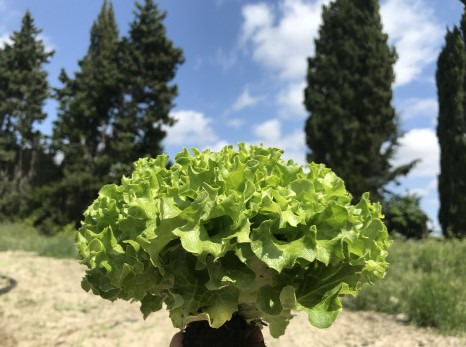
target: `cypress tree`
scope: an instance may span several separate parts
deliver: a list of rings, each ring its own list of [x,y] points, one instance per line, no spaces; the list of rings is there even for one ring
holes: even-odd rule
[[[61,163],[63,179],[40,196],[45,197],[48,202],[36,222],[47,226],[55,224],[61,225],[71,222],[78,223],[84,210],[96,196],[98,190],[103,184],[118,182],[123,174],[129,174],[133,162],[142,156],[154,156],[162,152],[161,142],[165,136],[162,126],[175,123],[168,114],[173,106],[173,99],[177,94],[177,86],[169,83],[174,78],[177,66],[183,62],[182,52],[167,38],[163,21],[166,13],[160,12],[152,0],[146,0],[143,5],[136,3],[135,20],[131,23],[129,36],[119,42],[112,4],[105,1],[98,18],[91,29],[91,41],[87,54],[79,63],[80,69],[72,79],[63,70],[60,79],[64,86],[56,92],[60,105],[58,119],[54,128],[54,149],[64,157]]]
[[[439,106],[439,111],[437,131],[441,152],[440,159],[440,172],[438,185],[440,202],[439,219],[444,235],[450,237],[464,237],[466,233],[466,128],[466,54],[465,46],[466,32],[466,10],[461,21],[461,28],[455,27],[447,32],[445,39],[445,45],[438,58],[436,75]]]
[[[112,165],[112,174],[115,180],[119,179],[122,174],[129,174],[132,162],[144,156],[156,156],[162,152],[162,141],[166,135],[162,125],[174,125],[174,120],[168,115],[173,106],[173,100],[177,93],[177,86],[171,83],[174,77],[178,66],[183,63],[183,57],[182,50],[174,46],[171,40],[167,38],[166,31],[163,22],[166,16],[165,12],[160,11],[152,0],[146,0],[143,4],[136,2],[135,18],[130,25],[129,37],[124,38],[120,46],[120,56],[124,101],[115,117],[113,125],[113,133],[114,140],[111,145],[111,157],[120,159]]]
[[[27,11],[22,19],[21,29],[10,36],[11,44],[7,43],[0,53],[0,195],[2,199],[0,209],[5,214],[18,214],[18,207],[25,198],[37,173],[38,161],[45,156],[41,144],[42,135],[33,126],[45,119],[46,115],[43,111],[44,102],[50,95],[47,73],[44,69],[44,64],[48,63],[54,52],[48,52],[43,42],[39,37],[41,30],[36,27],[31,13]]]
[[[53,208],[40,218],[53,218],[55,223],[62,224],[73,221],[78,223],[84,210],[94,199],[100,186],[108,182],[108,175],[112,159],[107,153],[111,136],[111,130],[112,120],[121,102],[121,80],[118,63],[118,53],[119,37],[112,4],[104,1],[101,11],[91,29],[90,44],[86,55],[79,63],[79,70],[72,79],[62,70],[60,77],[63,87],[56,91],[56,95],[59,102],[58,120],[54,124],[53,145],[54,149],[61,153],[62,157],[61,167],[63,175],[63,179],[55,185],[52,202]],[[59,216],[54,212],[55,208],[62,212]]]
[[[363,192],[370,192],[373,199],[383,200],[385,186],[402,174],[407,174],[414,163],[393,169],[390,162],[397,145],[397,140],[400,135],[398,118],[392,105],[392,84],[395,78],[393,69],[397,56],[395,50],[389,47],[387,43],[388,36],[383,32],[379,10],[378,0],[337,0],[323,7],[323,23],[319,30],[319,36],[315,42],[315,56],[308,59],[307,87],[305,91],[305,105],[310,114],[305,126],[307,144],[311,151],[307,156],[308,160],[326,164],[345,180],[348,189],[357,200]]]

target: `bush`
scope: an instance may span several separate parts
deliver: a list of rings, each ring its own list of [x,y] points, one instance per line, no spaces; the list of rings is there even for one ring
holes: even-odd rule
[[[462,289],[454,283],[445,282],[444,274],[430,273],[422,277],[418,283],[413,289],[410,296],[410,300],[407,304],[407,312],[412,322],[420,326],[430,326],[443,329],[451,326],[455,326],[461,322],[463,328],[466,323],[466,307],[464,299],[452,293]]]
[[[420,198],[415,195],[407,195],[405,196],[395,196],[390,199],[385,209],[385,223],[389,232],[393,234],[397,234],[407,238],[420,239],[424,238],[430,233],[427,225],[428,217],[420,208]]]
[[[463,258],[466,253],[466,241],[448,241],[429,239],[422,241],[396,241],[390,249],[388,260],[391,264],[387,273],[385,280],[377,283],[372,287],[364,287],[356,298],[348,300],[348,304],[352,309],[367,310],[375,310],[393,314],[402,313],[406,314],[411,322],[420,326],[429,326],[438,328],[441,332],[461,334],[466,333],[466,263]]]
[[[53,236],[40,236],[37,230],[27,225],[17,223],[19,224],[0,224],[0,251],[17,250],[30,251],[39,254],[37,255],[58,258],[76,258],[76,251],[74,243],[74,232],[71,230],[66,230]]]

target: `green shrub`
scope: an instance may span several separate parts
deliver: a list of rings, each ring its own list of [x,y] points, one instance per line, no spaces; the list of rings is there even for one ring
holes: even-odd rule
[[[429,231],[427,223],[428,223],[428,216],[420,209],[420,198],[415,195],[408,195],[404,196],[395,196],[390,199],[384,209],[385,217],[385,223],[389,232],[390,233],[400,235],[406,238],[420,239],[424,238],[428,235]]]
[[[464,328],[466,324],[466,306],[464,289],[457,285],[460,283],[454,281],[450,282],[445,281],[445,275],[438,273],[429,273],[422,277],[416,286],[412,290],[409,301],[407,303],[407,313],[412,321],[418,325],[436,327],[446,331],[455,330],[450,328],[462,327],[459,324]]]
[[[430,326],[438,328],[441,332],[462,334],[466,333],[466,263],[464,259],[466,252],[466,241],[452,240],[448,241],[429,239],[422,241],[396,241],[390,249],[388,260],[390,264],[385,280],[377,283],[372,287],[367,286],[362,289],[357,297],[348,299],[348,305],[355,309],[380,311],[393,314],[400,313],[406,314],[411,322],[420,326]]]
[[[58,258],[76,258],[76,248],[74,244],[74,232],[71,230],[61,232],[53,236],[44,236],[39,234],[36,229],[26,225],[17,223],[19,224],[0,224],[0,251],[17,250],[30,251],[39,254],[37,255]]]

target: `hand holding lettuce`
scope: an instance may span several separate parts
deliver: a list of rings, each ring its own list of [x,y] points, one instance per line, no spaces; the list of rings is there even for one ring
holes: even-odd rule
[[[121,185],[106,185],[99,191],[99,196],[87,210],[77,238],[81,262],[89,267],[82,282],[83,288],[110,300],[122,299],[140,302],[144,317],[166,305],[174,326],[181,329],[191,322],[205,320],[214,328],[219,328],[237,312],[248,321],[266,321],[274,338],[282,335],[292,315],[292,310],[305,311],[312,325],[324,329],[333,323],[341,309],[340,295],[355,295],[360,287],[383,277],[387,267],[386,259],[389,242],[386,228],[381,220],[381,206],[370,202],[366,193],[356,205],[351,205],[351,195],[346,191],[343,181],[324,165],[310,164],[307,171],[291,161],[284,163],[281,149],[239,144],[236,152],[230,145],[217,152],[193,150],[193,156],[186,149],[178,154],[172,167],[167,169],[168,156],[162,154],[155,159],[144,158],[136,161],[132,177],[122,179]]]

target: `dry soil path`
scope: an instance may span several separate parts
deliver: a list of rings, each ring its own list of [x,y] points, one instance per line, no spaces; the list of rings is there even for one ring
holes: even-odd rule
[[[0,273],[15,278],[18,282],[17,287],[6,294],[0,296],[0,347],[21,346],[88,346],[163,347],[168,346],[170,339],[177,330],[173,328],[166,311],[157,312],[144,321],[141,315],[137,304],[120,301],[112,303],[83,291],[80,286],[80,281],[85,269],[72,260],[61,260],[39,257],[31,253],[21,252],[0,252]],[[400,323],[390,316],[372,312],[357,312],[343,311],[334,325],[327,330],[319,330],[309,325],[304,315],[298,315],[293,319],[284,336],[275,341],[265,330],[266,343],[268,347],[318,346],[410,346],[451,346],[466,347],[466,340],[455,337],[445,337],[425,329],[420,329]]]

